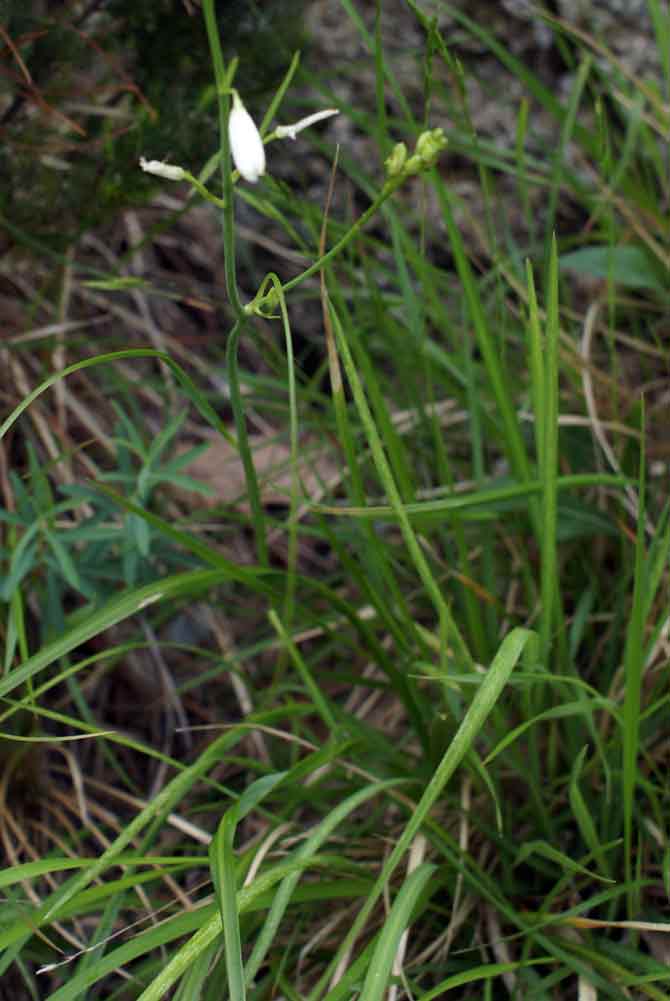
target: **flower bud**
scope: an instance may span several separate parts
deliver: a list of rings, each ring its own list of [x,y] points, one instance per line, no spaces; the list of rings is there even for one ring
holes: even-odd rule
[[[147,160],[142,156],[139,162],[142,170],[153,175],[174,181],[180,181],[184,179],[186,172],[182,167],[165,163],[161,161],[153,160]]]
[[[442,128],[424,131],[418,138],[414,154],[405,162],[404,173],[408,176],[416,175],[434,166],[440,153],[446,146],[448,141]]]
[[[233,90],[233,106],[229,116],[228,124],[230,148],[234,164],[239,172],[240,176],[251,183],[256,183],[265,172],[266,165],[264,145],[256,125],[244,106],[237,92]]]
[[[385,161],[387,176],[390,178],[398,176],[403,170],[407,157],[407,148],[404,142],[399,142],[394,146],[393,150]]]
[[[447,141],[442,128],[431,129],[424,132],[418,137],[416,145],[416,153],[421,159],[426,166],[432,166],[440,153],[447,146]]]

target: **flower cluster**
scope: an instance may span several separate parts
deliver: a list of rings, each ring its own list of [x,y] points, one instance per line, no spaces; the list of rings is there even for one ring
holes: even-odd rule
[[[251,183],[256,183],[266,172],[266,162],[264,141],[256,125],[244,105],[237,91],[232,89],[233,102],[228,121],[228,133],[231,155],[235,167],[242,178]],[[147,160],[141,156],[140,165],[144,171],[166,179],[176,181],[189,180],[200,189],[198,182],[191,174],[182,167],[155,160]],[[314,113],[290,125],[278,125],[270,138],[278,139],[289,138],[295,140],[299,132],[316,123],[339,113],[338,109],[326,109]]]
[[[392,152],[385,162],[388,179],[403,178],[418,174],[433,167],[440,153],[447,146],[447,139],[442,128],[424,131],[418,138],[414,154],[409,158],[406,145],[402,142],[396,144]]]
[[[250,183],[256,183],[266,172],[266,162],[264,140],[251,116],[246,109],[237,91],[232,89],[232,106],[228,120],[228,135],[232,160],[240,176]],[[441,152],[448,143],[442,127],[424,131],[418,138],[413,155],[409,156],[405,143],[398,142],[385,162],[388,184],[393,183],[393,187],[406,178],[424,172],[434,166]],[[141,157],[140,167],[145,171],[173,181],[189,180],[207,197],[218,204],[220,200],[210,196],[198,180],[182,167]],[[278,125],[266,140],[289,138],[295,140],[299,132],[312,125],[339,113],[337,109],[326,109],[313,113],[290,125]]]

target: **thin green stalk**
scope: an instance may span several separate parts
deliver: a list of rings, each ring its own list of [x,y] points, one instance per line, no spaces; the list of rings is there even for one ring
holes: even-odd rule
[[[262,566],[268,567],[269,563],[265,516],[247,432],[244,410],[239,381],[238,352],[239,340],[245,321],[244,314],[241,314],[229,335],[226,348],[226,358],[230,397],[236,429],[238,450],[243,465],[254,532],[258,559]]]
[[[541,603],[540,644],[541,658],[547,669],[550,662],[554,616],[557,598],[557,542],[556,537],[557,515],[558,418],[558,343],[559,329],[558,306],[558,258],[556,240],[552,235],[548,282],[547,326],[546,330],[542,429],[543,433],[543,446],[540,458],[540,477],[542,485],[541,580]]]
[[[225,200],[213,194],[200,179],[196,177],[188,171],[184,170],[184,179],[190,183],[198,192],[203,198],[220,209],[224,209],[226,204]]]
[[[289,87],[298,68],[300,60],[300,53],[296,52],[293,57],[286,73],[281,83],[277,89],[270,103],[262,120],[259,131],[264,138],[269,125],[277,111]]]
[[[527,326],[531,397],[534,419],[536,461],[543,493],[547,491],[544,473],[547,467],[545,454],[547,442],[546,428],[547,416],[546,395],[549,381],[546,375],[543,344],[537,300],[531,262],[526,261],[529,313]],[[529,737],[528,764],[531,788],[539,817],[546,836],[551,838],[551,827],[542,795],[542,757],[540,753],[540,736],[536,728],[532,728]],[[539,690],[540,686],[531,684],[524,687],[523,699],[526,719],[531,719],[540,711],[539,707],[542,702]],[[544,604],[543,624],[552,620],[549,611]],[[547,564],[543,559],[542,572],[546,572]],[[544,650],[542,649],[543,663],[547,663]],[[548,327],[553,325],[548,319]]]
[[[380,372],[375,366],[366,345],[364,318],[361,322],[357,315],[349,316],[344,296],[338,295],[336,307],[341,315],[346,313],[346,327],[350,340],[352,353],[366,389],[367,395],[399,489],[405,503],[412,503],[415,498],[414,472],[410,463],[402,436],[394,426],[387,399],[384,394],[380,379]],[[399,372],[405,373],[407,366],[402,362],[409,361],[409,350],[406,358],[400,359],[400,343],[398,353],[391,349]],[[379,303],[375,301],[375,320],[382,330],[386,317],[385,311],[379,307]],[[398,339],[405,342],[405,347],[411,351],[413,347],[404,330]],[[397,408],[400,402],[398,398],[394,398],[393,403]],[[333,295],[337,294],[337,286],[333,281]],[[342,405],[346,408],[346,401],[342,393]],[[361,492],[361,501],[365,497]]]
[[[650,18],[652,23],[656,42],[656,50],[659,56],[663,72],[666,101],[670,95],[670,13],[667,8],[667,4],[663,6],[660,0],[647,0]]]
[[[385,156],[388,151],[388,127],[386,109],[385,80],[385,64],[383,52],[382,33],[382,0],[376,0],[374,42],[375,80],[376,115],[378,146]]]
[[[546,255],[544,272],[547,280],[550,280],[550,276],[552,244],[559,195],[562,188],[566,159],[566,152],[569,144],[573,137],[579,104],[593,61],[592,56],[588,55],[583,59],[575,76],[566,114],[562,124],[559,144],[555,156],[549,195],[549,200],[546,221],[546,234],[545,241]],[[548,294],[552,294],[549,288]]]
[[[225,260],[225,280],[229,299],[237,318],[243,314],[243,307],[239,295],[236,278],[236,267],[233,188],[230,148],[228,132],[228,121],[230,109],[230,95],[229,90],[235,67],[234,61],[226,72],[222,51],[216,17],[214,0],[203,0],[203,11],[214,71],[216,84],[219,115],[219,125],[221,156],[220,162],[224,195],[224,202],[222,210],[223,237]]]
[[[459,230],[456,224],[452,207],[452,197],[435,170],[437,192],[460,280],[465,294],[471,321],[475,330],[477,341],[494,394],[503,425],[504,445],[516,476],[522,483],[530,480],[530,468],[525,446],[507,382],[507,377],[502,366],[499,349],[490,334],[472,271]],[[530,509],[539,534],[539,506],[531,502]]]
[[[298,511],[300,487],[298,465],[298,417],[296,384],[292,336],[285,299],[281,290],[281,283],[277,275],[271,274],[270,279],[277,290],[285,340],[289,403],[289,425],[291,476],[289,507],[287,526],[288,540],[286,578],[286,586],[283,617],[286,628],[290,631],[294,612],[298,547]]]
[[[470,337],[462,337],[463,368],[466,378],[466,403],[473,478],[478,487],[482,488],[487,479],[487,474],[484,419],[480,389],[474,357],[476,346]],[[479,579],[489,594],[496,595],[495,544],[496,526],[483,523],[478,540],[481,551]],[[488,634],[492,641],[497,634],[498,620],[495,607],[491,602],[485,605],[483,615],[481,613],[481,600],[477,600],[468,587],[464,588],[466,606],[469,620],[481,635]],[[461,563],[467,573],[467,547],[461,547],[465,560]],[[467,328],[467,310],[464,310],[463,325]]]
[[[529,232],[531,246],[535,241],[535,218],[531,208],[531,204],[525,159],[525,146],[527,134],[529,101],[527,97],[523,97],[520,103],[516,131],[515,152],[518,186],[525,224]]]
[[[402,175],[388,180],[379,194],[345,234],[336,244],[299,275],[282,285],[282,292],[285,294],[318,272],[348,245],[385,202],[405,180]],[[244,308],[249,313],[260,310],[265,306],[272,308],[276,302],[276,293],[274,289],[268,293],[257,296],[255,300]]]
[[[526,260],[526,273],[528,296],[528,318],[527,327],[531,401],[534,420],[534,433],[536,453],[536,463],[539,469],[544,467],[545,432],[544,428],[545,418],[545,411],[543,395],[545,382],[544,377],[543,346],[540,322],[540,316],[531,261]]]
[[[371,600],[399,645],[399,649],[409,646],[414,637],[413,621],[406,597],[398,584],[389,559],[388,552],[371,524],[361,526],[365,546],[364,557],[364,589],[369,593]],[[359,506],[365,504],[365,494],[360,459],[357,455],[354,440],[329,309],[329,299],[325,268],[321,275],[321,291],[328,364],[338,440],[344,452],[349,473],[350,495]],[[414,694],[406,678],[402,676],[403,699],[422,739],[426,736]],[[321,232],[320,250],[325,246],[325,217]],[[339,309],[346,311],[346,302],[339,296]],[[359,364],[363,364],[362,357],[365,353],[362,349],[358,356]],[[348,556],[342,555],[343,564],[348,563]]]
[[[358,375],[355,364],[337,314],[331,306],[329,310],[335,333],[338,347],[361,420],[365,429],[375,466],[397,518],[407,547],[415,566],[439,616],[443,616],[449,624],[450,636],[458,656],[466,666],[473,668],[472,657],[419,544],[407,514],[384,450]]]
[[[223,930],[225,963],[227,983],[230,1001],[246,1001],[246,988],[243,967],[237,892],[236,859],[234,845],[234,840],[238,818],[238,803],[226,810],[217,832],[210,845],[210,867]]]
[[[236,322],[228,337],[226,356],[229,388],[236,429],[238,449],[243,465],[256,542],[257,555],[261,565],[267,566],[269,562],[265,520],[256,473],[247,434],[246,423],[239,383],[238,350],[239,340],[247,314],[240,300],[236,276],[235,234],[232,172],[228,126],[230,107],[230,87],[235,69],[235,61],[226,69],[224,63],[213,0],[203,0],[203,10],[214,70],[218,98],[222,178],[224,193],[222,214],[226,285],[229,299],[236,316]]]
[[[622,749],[623,795],[624,870],[628,891],[628,912],[631,920],[637,917],[637,904],[639,893],[633,888],[634,878],[634,830],[635,792],[638,781],[639,734],[641,701],[645,651],[644,636],[645,617],[644,613],[647,584],[647,568],[645,552],[645,523],[646,519],[645,488],[646,460],[644,441],[644,399],[642,405],[642,426],[639,480],[639,501],[635,555],[632,611],[626,634],[624,661],[625,689],[623,716],[623,745]]]
[[[331,733],[335,732],[337,725],[335,718],[325,698],[298,649],[291,639],[285,627],[274,610],[270,610],[269,615],[270,621],[288,652],[305,686],[308,691],[316,709]]]

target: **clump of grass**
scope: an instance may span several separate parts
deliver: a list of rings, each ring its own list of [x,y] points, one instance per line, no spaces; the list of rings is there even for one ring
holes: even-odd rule
[[[664,715],[670,525],[663,458],[665,250],[664,106],[652,86],[624,72],[598,40],[549,18],[561,52],[575,69],[564,101],[482,25],[449,8],[462,38],[475,39],[524,90],[514,144],[503,150],[479,135],[467,98],[468,67],[456,58],[438,18],[410,2],[414,30],[422,34],[421,87],[408,99],[389,47],[381,3],[369,24],[349,0],[342,3],[373,73],[368,103],[330,92],[328,76],[292,62],[260,125],[267,147],[268,175],[250,188],[232,170],[228,122],[238,62],[224,59],[213,0],[202,0],[218,104],[220,151],[207,165],[187,161],[162,209],[171,224],[203,198],[221,223],[227,305],[197,300],[213,326],[205,363],[147,320],[154,344],[82,356],[40,377],[0,427],[3,440],[21,428],[27,459],[5,482],[4,546],[5,670],[1,679],[3,868],[0,974],[15,977],[17,997],[220,998],[346,998],[647,997],[665,999],[668,869]],[[364,166],[346,147],[335,153],[326,130],[310,139],[334,166],[321,174],[322,206],[273,176],[275,123],[336,106],[376,156]],[[76,427],[63,418],[73,402],[55,397],[67,442],[45,424],[41,406],[72,380],[94,379],[117,399],[113,432],[88,445],[82,429],[95,426],[83,404]],[[150,241],[112,256],[116,270],[79,284],[120,312],[167,294],[166,282],[122,270]],[[204,449],[221,463],[221,446],[244,483],[242,495],[197,507],[190,465]],[[477,173],[483,195],[473,212],[452,181],[454,147]],[[670,22],[654,0],[649,21],[665,68]],[[550,155],[541,155],[534,121],[557,137]],[[262,276],[262,255],[280,248],[277,263]],[[18,354],[11,361],[25,382],[29,363]],[[17,775],[35,784],[19,801]],[[156,248],[169,245],[154,219]]]

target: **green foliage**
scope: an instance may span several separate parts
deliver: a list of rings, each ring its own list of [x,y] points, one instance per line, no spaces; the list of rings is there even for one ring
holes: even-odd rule
[[[47,471],[40,466],[34,448],[28,443],[28,472],[24,478],[10,473],[16,504],[15,514],[5,516],[16,542],[13,548],[0,550],[3,567],[0,601],[8,602],[19,588],[25,588],[38,599],[44,611],[40,624],[43,641],[63,631],[67,609],[75,596],[95,608],[123,587],[128,588],[154,580],[158,575],[174,569],[197,565],[138,514],[120,511],[118,500],[91,484],[65,484],[54,494]],[[144,440],[135,425],[117,404],[119,419],[113,439],[117,448],[115,469],[101,474],[97,483],[111,485],[140,510],[161,505],[154,502],[157,489],[166,484],[205,495],[212,491],[180,471],[208,446],[200,446],[169,456],[186,414],[177,414],[151,442]]]
[[[662,279],[662,274],[658,266],[654,267],[653,259],[640,247],[629,246],[609,247],[611,246],[584,248],[562,256],[560,263],[562,268],[595,278],[608,280],[627,287],[652,289],[659,292],[667,291],[667,286]]]
[[[667,245],[666,108],[652,89],[581,32],[547,17],[570,80],[553,90],[488,25],[444,3],[435,18],[410,0],[412,36],[423,40],[420,86],[409,85],[406,64],[388,43],[382,2],[369,23],[351,0],[340,3],[366,59],[302,70],[248,25],[280,8],[204,3],[202,20],[170,3],[115,1],[103,14],[128,24],[133,80],[125,135],[104,134],[110,158],[136,157],[133,142],[170,141],[170,161],[202,162],[216,150],[224,195],[214,203],[222,231],[227,312],[207,312],[209,343],[191,358],[172,330],[162,352],[147,347],[87,356],[45,376],[1,423],[0,439],[15,435],[5,489],[12,503],[1,513],[5,662],[0,684],[0,736],[43,749],[47,778],[76,812],[41,852],[27,852],[11,800],[5,803],[12,855],[0,876],[9,905],[0,926],[0,978],[16,963],[28,997],[41,964],[50,1001],[112,995],[145,1001],[286,996],[311,1001],[369,1001],[402,991],[417,999],[581,996],[669,998],[668,973],[637,934],[667,933],[665,898],[670,881],[666,732],[670,526],[665,459],[667,348],[663,325]],[[365,142],[341,149],[333,207],[325,196],[331,148],[319,129],[302,134],[321,170],[321,200],[272,168],[275,138],[268,142],[268,174],[252,189],[232,175],[227,131],[233,47],[228,27],[259,46],[253,59],[240,48],[235,83],[248,94],[256,60],[265,61],[275,91],[262,134],[296,87],[309,88],[309,107],[338,106]],[[48,457],[26,419],[82,370],[107,392],[108,449],[94,479],[55,482],[68,453]],[[514,145],[481,136],[467,83],[487,57],[523,95]],[[244,491],[204,514],[179,499],[204,490],[186,469],[205,446],[180,448],[188,420],[224,450],[215,462],[244,482]],[[139,733],[108,711],[99,680],[129,696],[126,668],[140,663],[144,682],[155,667],[160,678]],[[125,308],[147,305],[151,276],[104,274],[81,287]],[[667,13],[649,4],[658,47],[670,37]],[[161,367],[161,378],[128,373],[139,358]],[[468,165],[480,183],[478,201],[456,175]],[[277,269],[259,277],[261,251],[279,258]],[[2,757],[4,789],[17,766],[11,753]],[[358,92],[362,64],[370,68],[369,94]],[[268,443],[280,451],[279,475],[267,460]],[[182,644],[184,619],[202,619]],[[305,345],[320,354],[308,370]]]

